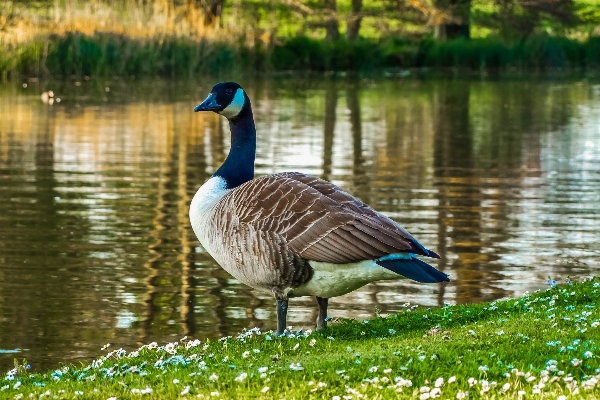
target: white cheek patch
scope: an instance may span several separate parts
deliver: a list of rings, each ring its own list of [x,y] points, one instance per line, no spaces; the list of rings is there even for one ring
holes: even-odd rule
[[[245,101],[244,92],[241,88],[239,88],[230,104],[223,110],[219,113],[229,119],[234,117],[238,115],[242,109],[244,105]]]

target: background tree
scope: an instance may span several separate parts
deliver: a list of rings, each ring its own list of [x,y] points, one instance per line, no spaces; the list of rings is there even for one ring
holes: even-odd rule
[[[427,24],[433,28],[434,38],[442,40],[463,37],[470,38],[470,30],[471,0],[410,0],[410,4],[424,14],[427,18]]]
[[[547,31],[552,31],[556,33],[563,33],[566,28],[573,26],[580,21],[576,13],[577,9],[573,0],[494,0],[492,12],[486,13],[479,11],[473,16],[475,21],[480,25],[497,30],[501,36],[507,39],[525,39],[543,28]]]
[[[361,14],[362,8],[362,0],[351,0],[352,11],[350,15],[347,20],[347,26],[346,37],[350,40],[356,40],[359,36],[359,31],[361,22],[363,18]]]

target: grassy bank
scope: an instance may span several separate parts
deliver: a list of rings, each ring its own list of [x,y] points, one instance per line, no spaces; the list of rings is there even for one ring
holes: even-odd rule
[[[86,365],[64,367],[42,374],[30,374],[25,362],[0,377],[0,399],[37,397],[119,399],[144,397],[155,398],[319,398],[339,399],[436,398],[515,398],[534,395],[538,398],[570,398],[579,395],[588,398],[600,398],[600,311],[597,307],[600,297],[600,278],[581,283],[556,287],[519,298],[484,304],[452,306],[436,309],[424,309],[407,305],[404,312],[363,322],[349,320],[339,321],[323,332],[304,332],[282,338],[252,330],[237,336],[210,342],[186,339],[161,346],[150,344],[128,353],[122,349],[114,350]]]
[[[189,77],[201,74],[211,74],[265,71],[368,71],[393,68],[451,67],[477,71],[496,70],[544,70],[558,68],[588,70],[600,67],[600,37],[594,37],[583,42],[557,37],[533,37],[525,41],[509,43],[493,38],[465,40],[461,39],[442,42],[431,40],[413,41],[402,39],[365,39],[354,42],[343,40],[333,42],[300,37],[269,45],[258,40],[251,43],[211,40],[196,41],[172,37],[150,38],[135,38],[120,35],[99,33],[94,35],[70,34],[40,38],[16,45],[0,47],[0,74],[5,78],[23,76],[50,76],[57,77],[83,76],[156,77]]]

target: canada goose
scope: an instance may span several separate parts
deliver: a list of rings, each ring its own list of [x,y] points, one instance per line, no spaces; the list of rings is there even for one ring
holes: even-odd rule
[[[239,84],[232,82],[216,84],[208,96],[194,111],[213,111],[229,119],[231,134],[231,149],[224,163],[196,193],[190,205],[190,219],[194,232],[208,253],[229,273],[248,286],[273,294],[277,302],[277,334],[283,334],[286,326],[288,298],[300,296],[316,296],[319,307],[317,329],[325,328],[326,323],[328,299],[351,292],[373,281],[408,278],[425,283],[450,281],[448,276],[417,258],[416,255],[440,258],[437,254],[418,243],[404,228],[329,182],[299,172],[286,172],[254,179],[254,167],[256,147],[256,132],[250,100]]]

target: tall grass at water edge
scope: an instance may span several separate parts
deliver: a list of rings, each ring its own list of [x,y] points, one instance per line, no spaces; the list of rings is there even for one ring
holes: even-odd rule
[[[497,38],[475,39],[459,39],[442,42],[429,39],[418,41],[396,38],[350,41],[342,40],[331,42],[300,37],[269,45],[256,40],[251,46],[241,41],[191,40],[179,37],[134,38],[123,35],[100,33],[91,35],[69,33],[35,39],[25,43],[0,48],[0,73],[4,79],[21,75],[67,77],[72,75],[107,76],[189,77],[197,74],[263,71],[355,71],[359,72],[390,68],[450,67],[471,70],[542,70],[556,68],[591,70],[600,67],[600,37],[593,37],[584,42],[558,37],[533,37],[525,41],[507,43]]]

